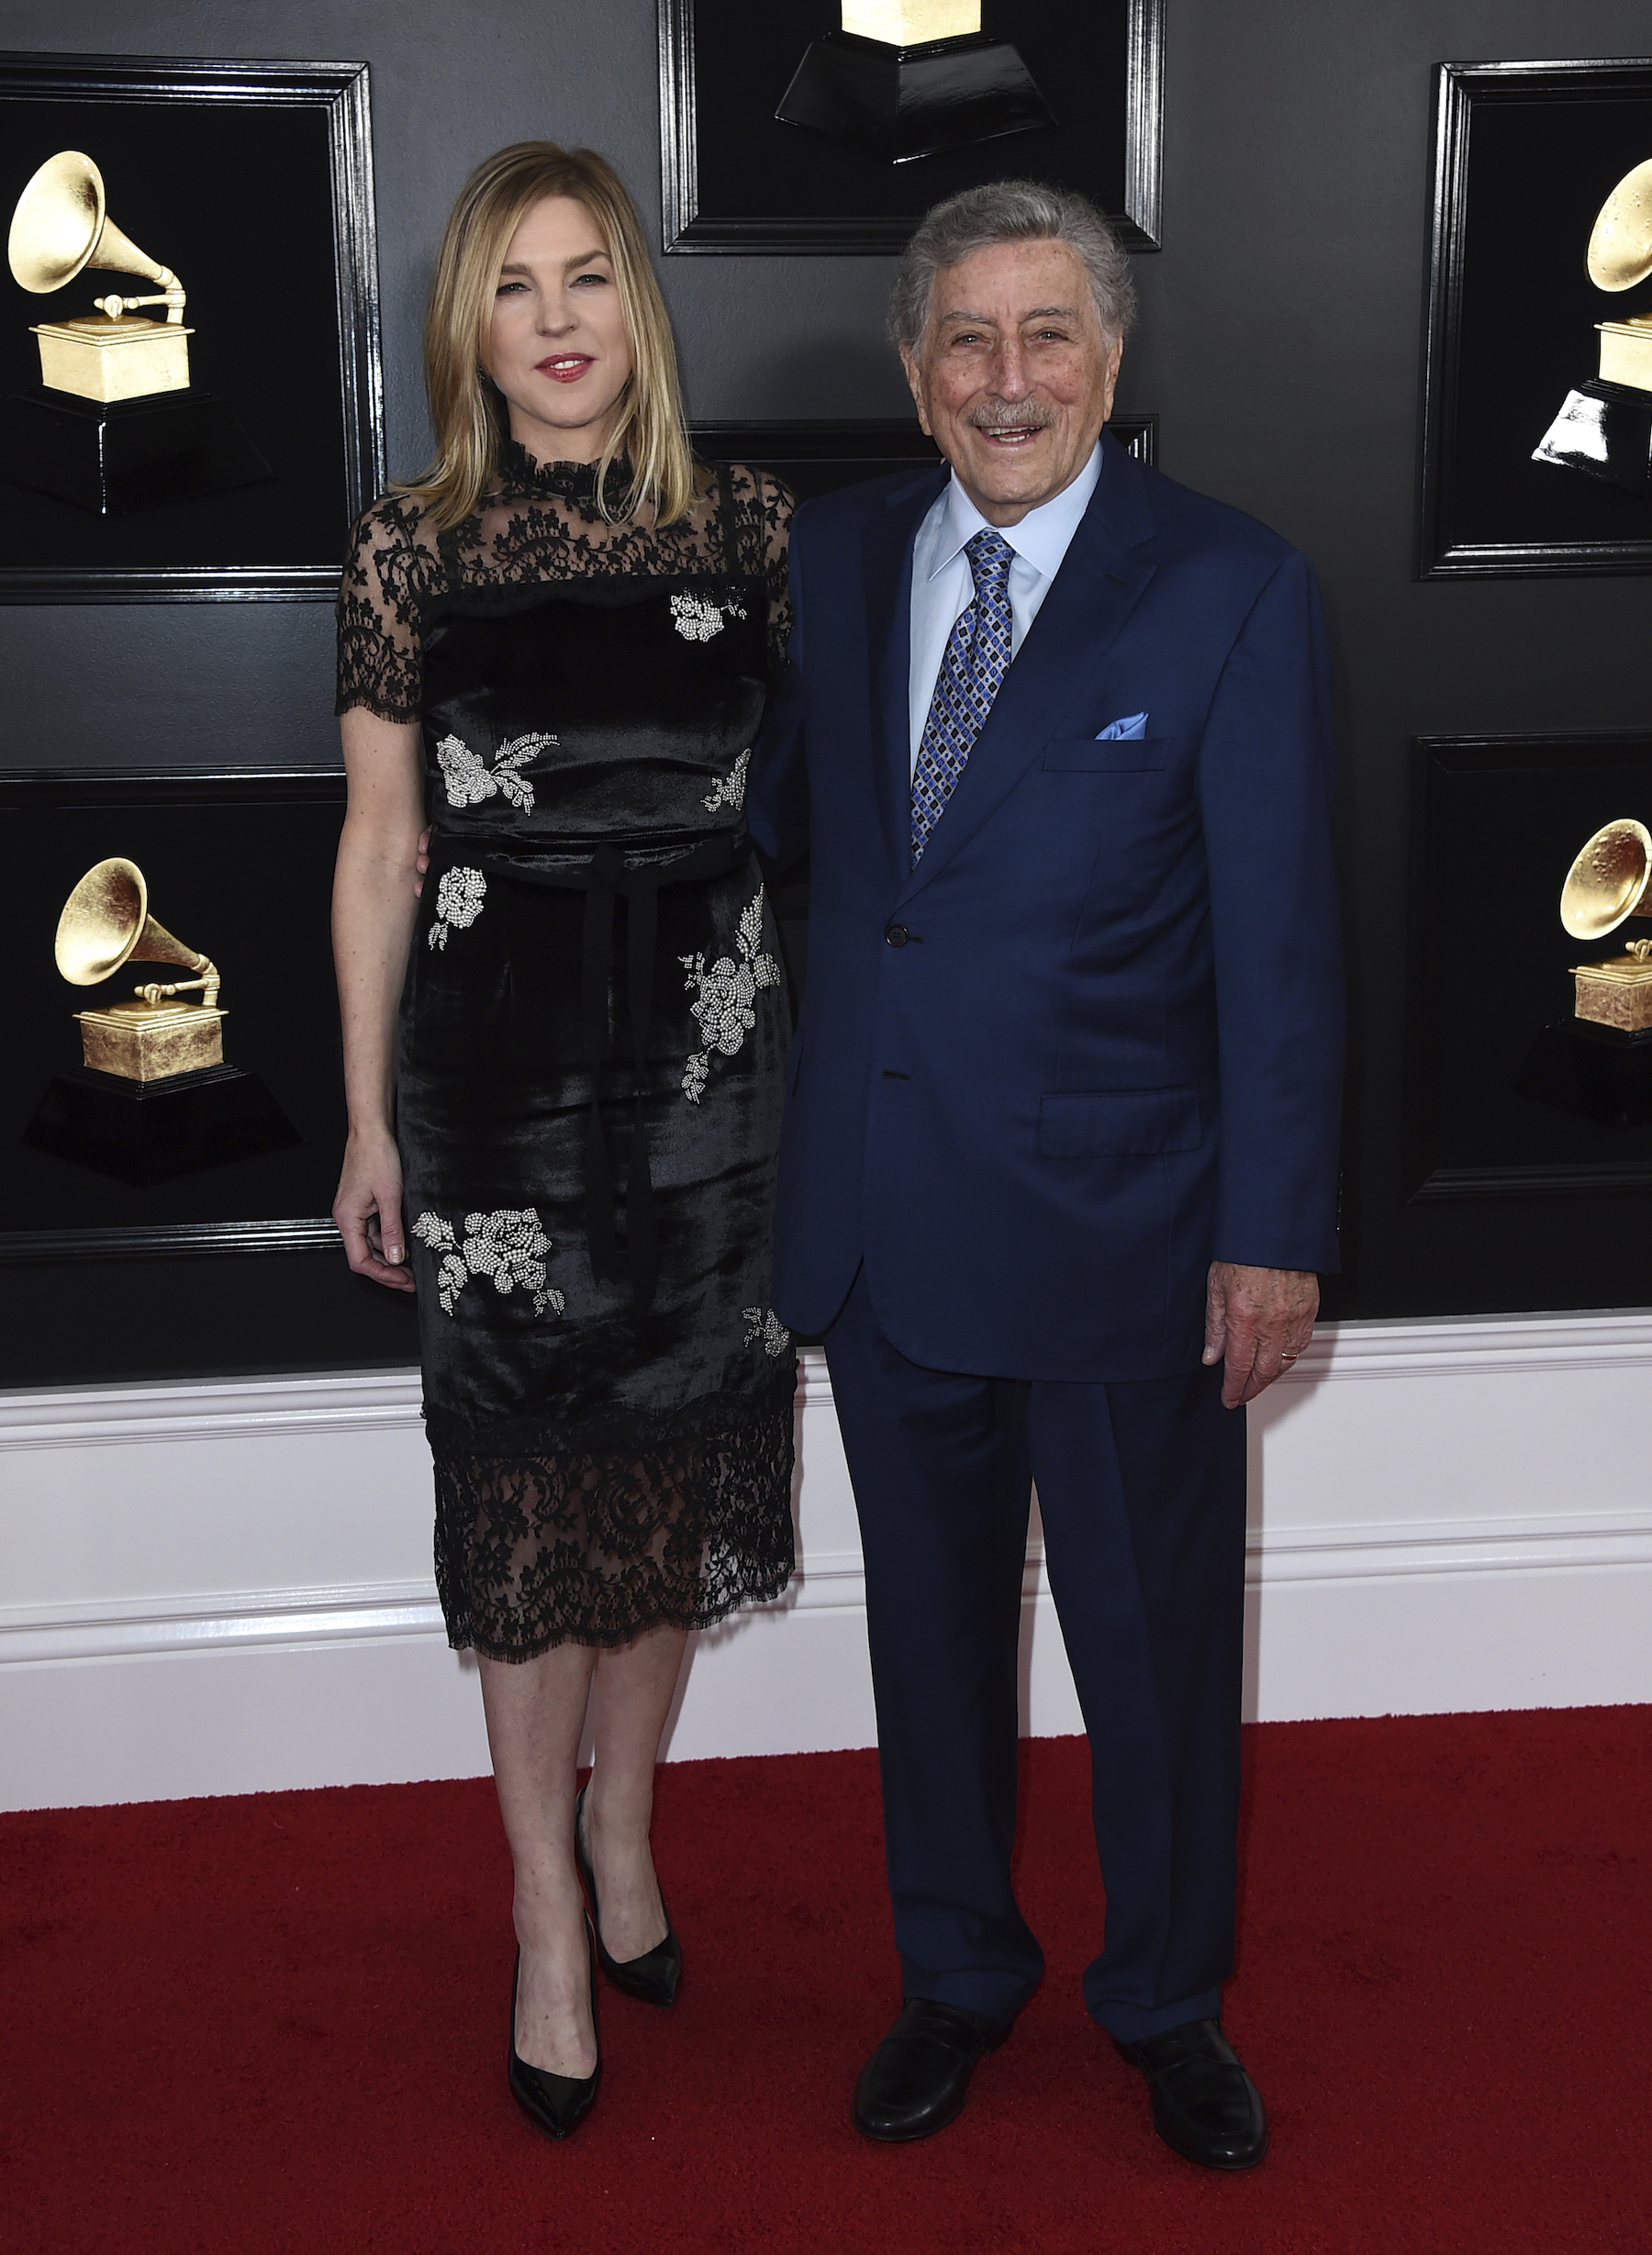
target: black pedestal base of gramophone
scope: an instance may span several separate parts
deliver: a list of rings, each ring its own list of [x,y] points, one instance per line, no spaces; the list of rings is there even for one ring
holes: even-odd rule
[[[257,1076],[238,1068],[217,1065],[143,1083],[82,1067],[54,1077],[24,1134],[22,1142],[133,1185],[144,1186],[299,1144],[302,1140]]]
[[[1652,1030],[1634,1033],[1577,1019],[1545,1027],[1529,1053],[1514,1083],[1517,1092],[1610,1126],[1636,1127],[1652,1123]]]
[[[896,163],[1055,122],[1015,46],[984,35],[963,36],[902,50],[838,29],[812,42],[776,113],[776,117],[871,150]]]
[[[1551,428],[1535,452],[1534,459],[1566,467],[1652,501],[1652,393],[1599,379],[1589,379],[1571,391]]]
[[[7,399],[0,412],[0,477],[102,515],[120,515],[173,501],[271,480],[273,474],[227,404],[205,393],[186,391],[105,403],[40,385]]]

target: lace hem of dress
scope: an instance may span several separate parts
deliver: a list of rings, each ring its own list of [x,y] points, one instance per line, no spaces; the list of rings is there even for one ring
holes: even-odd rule
[[[523,1663],[564,1642],[611,1649],[656,1626],[705,1629],[744,1603],[773,1600],[783,1592],[796,1566],[790,1498],[794,1452],[792,1402],[776,1393],[758,1415],[724,1425],[650,1446],[488,1457],[435,1455],[437,1586],[451,1646],[503,1662]]]

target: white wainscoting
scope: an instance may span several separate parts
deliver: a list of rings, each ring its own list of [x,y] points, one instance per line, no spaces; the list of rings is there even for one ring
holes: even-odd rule
[[[0,1394],[0,1806],[23,1808],[485,1772],[487,1757],[473,1668],[446,1649],[430,1574],[430,1481],[411,1372]],[[1262,1719],[1652,1701],[1652,1481],[1647,1447],[1652,1313],[1328,1325],[1290,1375],[1253,1411],[1247,1712]],[[854,1515],[822,1360],[809,1356],[799,1393],[801,1572],[785,1599],[698,1638],[667,1740],[672,1758],[857,1747],[874,1739]],[[1080,1727],[1035,1535],[1027,1567],[1023,1670],[1026,1727],[1044,1735]]]

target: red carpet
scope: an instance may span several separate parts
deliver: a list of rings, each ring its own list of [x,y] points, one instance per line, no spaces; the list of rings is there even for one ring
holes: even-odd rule
[[[509,2103],[502,2074],[511,1957],[505,1859],[488,1783],[442,1783],[0,1817],[0,1914],[6,2001],[0,2060],[0,2242],[10,2255],[304,2249],[516,2255],[516,2250],[895,2250],[900,2255],[1037,2249],[1044,2255],[1367,2255],[1627,2249],[1652,2246],[1649,1708],[1268,1726],[1251,1732],[1241,1960],[1226,2018],[1271,2104],[1274,2151],[1254,2176],[1208,2177],[1152,2138],[1142,2089],[1080,2009],[1076,1981],[1099,1925],[1080,1741],[1027,1747],[1020,1890],[1050,1960],[1045,1984],[1006,2048],[982,2065],[965,2117],[924,2147],[871,2148],[845,2119],[852,2077],[897,2003],[871,1755],[679,1765],[662,1772],[655,1845],[689,1968],[672,2015],[603,1995],[606,2083],[592,2120],[562,2149],[538,2139]]]

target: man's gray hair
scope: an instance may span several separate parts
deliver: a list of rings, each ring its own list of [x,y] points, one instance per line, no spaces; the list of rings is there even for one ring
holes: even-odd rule
[[[1006,242],[1052,240],[1069,246],[1084,266],[1099,325],[1109,340],[1123,340],[1133,323],[1137,303],[1130,262],[1107,218],[1080,194],[1033,181],[1007,180],[965,189],[934,207],[920,223],[906,250],[892,290],[888,320],[889,337],[899,349],[916,351],[928,328],[937,274],[977,252]]]

